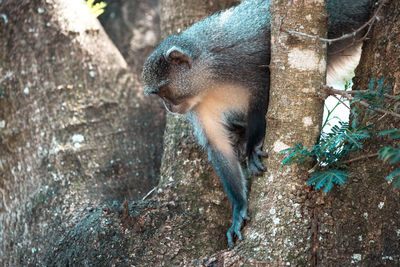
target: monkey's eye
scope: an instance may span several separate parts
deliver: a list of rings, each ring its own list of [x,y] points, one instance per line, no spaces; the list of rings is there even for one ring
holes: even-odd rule
[[[166,86],[162,86],[159,91],[159,95],[164,98],[167,96],[168,90]]]

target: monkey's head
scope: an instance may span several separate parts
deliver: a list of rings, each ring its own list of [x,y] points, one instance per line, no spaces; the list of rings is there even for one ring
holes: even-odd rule
[[[142,74],[145,87],[145,95],[156,94],[161,97],[165,106],[169,111],[184,114],[194,107],[200,100],[201,96],[204,91],[207,73],[204,62],[197,51],[196,47],[181,36],[175,35],[170,35],[159,45],[147,59],[144,65]]]

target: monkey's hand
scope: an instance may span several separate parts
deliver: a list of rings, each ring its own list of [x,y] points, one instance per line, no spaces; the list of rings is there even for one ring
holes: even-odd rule
[[[232,221],[232,225],[227,232],[227,234],[228,244],[231,249],[234,247],[234,241],[233,243],[234,234],[236,234],[237,238],[242,241],[242,235],[240,231],[244,220],[249,220],[249,218],[247,215],[247,205],[241,208],[241,209],[236,205],[234,205],[233,217]]]
[[[268,156],[267,153],[261,150],[262,146],[258,146],[252,151],[251,151],[247,158],[247,164],[248,168],[253,175],[259,175],[263,172],[267,170],[266,169],[263,165],[260,159],[262,157],[266,157]]]

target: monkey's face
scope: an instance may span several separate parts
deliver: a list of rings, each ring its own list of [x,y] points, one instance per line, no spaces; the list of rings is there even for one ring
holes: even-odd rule
[[[165,108],[171,112],[185,114],[197,104],[201,98],[201,91],[198,86],[199,76],[200,75],[196,65],[191,56],[180,48],[174,45],[167,46],[165,43],[167,38],[149,57],[146,61],[143,70],[143,80],[146,87],[145,94],[157,94],[163,101]]]

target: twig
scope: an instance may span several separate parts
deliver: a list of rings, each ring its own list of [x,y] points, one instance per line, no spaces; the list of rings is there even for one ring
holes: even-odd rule
[[[155,191],[157,187],[155,187],[147,193],[142,199],[142,202],[144,200],[149,196]]]
[[[288,2],[287,8],[285,14],[281,17],[280,22],[279,28],[278,37],[280,37],[280,35],[283,23],[284,23],[284,20],[286,17],[292,4],[293,0],[290,0],[289,4]]]
[[[285,19],[292,4],[293,0],[292,0],[288,3],[287,8],[285,13],[281,18],[279,28],[280,29],[282,29],[282,26],[284,22],[284,18]]]
[[[345,34],[340,37],[330,39],[328,38],[323,38],[318,36],[296,31],[286,30],[287,33],[292,34],[300,35],[306,37],[330,43],[346,39],[353,37],[355,37],[357,33],[358,33],[368,26],[370,26],[369,27],[366,34],[361,38],[357,41],[360,41],[364,40],[369,32],[373,25],[376,20],[379,20],[378,14],[382,8],[389,0],[383,0],[374,14],[367,22],[353,32]]]
[[[323,89],[327,94],[332,95],[337,94],[342,96],[348,99],[348,100],[355,101],[361,105],[377,112],[378,112],[391,115],[394,117],[400,118],[400,114],[390,111],[375,107],[373,107],[366,102],[364,101],[355,99],[355,98],[345,91],[335,89],[329,86],[323,86]]]
[[[383,114],[382,116],[377,119],[377,121],[379,121],[383,119],[383,118],[387,116],[387,114]]]
[[[342,104],[347,108],[350,110],[350,107],[343,101],[335,95],[331,95],[334,97]]]
[[[375,153],[371,154],[365,155],[351,159],[341,162],[342,164],[346,164],[361,160],[369,158],[378,156],[378,153]]]
[[[367,93],[378,94],[370,90],[348,90],[350,91],[345,91],[349,94],[366,93]],[[393,95],[387,94],[382,94],[387,98],[389,98],[395,100],[400,100],[400,96]]]

